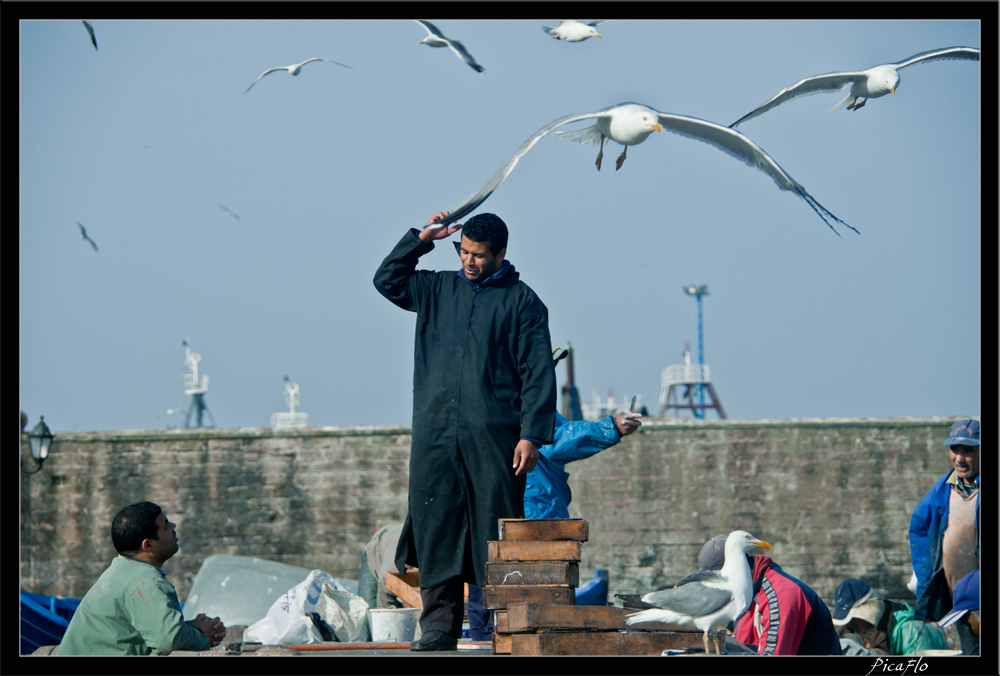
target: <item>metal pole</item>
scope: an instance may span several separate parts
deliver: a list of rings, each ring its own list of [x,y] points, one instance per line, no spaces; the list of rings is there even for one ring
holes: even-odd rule
[[[703,367],[703,346],[702,323],[702,294],[700,293],[696,296],[698,309],[697,325],[698,335],[698,357],[699,365]],[[704,397],[703,386],[700,382],[698,385],[699,401],[700,406],[704,404]],[[704,415],[703,409],[695,409],[696,418],[702,419]]]

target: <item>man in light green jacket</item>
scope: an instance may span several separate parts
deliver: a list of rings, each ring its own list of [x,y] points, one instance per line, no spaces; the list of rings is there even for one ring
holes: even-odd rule
[[[175,588],[166,578],[162,565],[180,549],[174,526],[158,506],[148,501],[124,507],[114,518],[111,529],[112,541],[119,554],[83,598],[71,621],[57,651],[57,655],[163,655],[175,650],[205,650],[220,643],[225,638],[225,627],[218,617],[209,619],[203,614],[184,622]]]
[[[833,623],[842,633],[842,648],[844,638],[852,635],[858,642],[863,644],[870,655],[909,655],[924,650],[947,649],[948,645],[943,633],[936,623],[926,623],[916,619],[914,609],[906,603],[878,599],[870,584],[859,579],[851,578],[841,583],[836,590],[835,607],[832,618]]]

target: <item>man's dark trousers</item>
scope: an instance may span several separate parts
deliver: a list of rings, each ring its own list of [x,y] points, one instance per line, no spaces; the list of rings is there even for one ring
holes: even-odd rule
[[[437,586],[429,588],[421,588],[421,594],[423,609],[419,618],[419,622],[422,634],[426,635],[431,631],[438,631],[457,639],[461,638],[464,609],[464,584],[459,576],[448,580]]]

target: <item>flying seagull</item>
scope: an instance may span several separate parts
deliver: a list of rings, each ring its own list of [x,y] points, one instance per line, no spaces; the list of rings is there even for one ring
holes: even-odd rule
[[[87,20],[83,20],[82,22],[89,34],[96,51],[98,49],[95,35],[94,30],[92,26],[91,21]]]
[[[429,35],[419,42],[434,48],[449,47],[455,54],[476,71],[481,73],[485,70],[482,66],[478,64],[465,48],[461,42],[457,40],[448,38],[431,22],[423,20],[413,20],[425,28]]]
[[[544,32],[550,35],[557,40],[563,40],[569,42],[579,42],[594,36],[601,38],[604,37],[597,32],[596,26],[610,20],[597,20],[586,23],[574,20],[560,20],[557,27],[542,26]]]
[[[301,69],[305,64],[316,61],[324,61],[336,64],[344,67],[351,68],[351,67],[341,63],[320,57],[313,57],[301,63],[295,64],[288,66],[272,68],[265,71],[245,90],[246,94],[260,79],[269,74],[281,70],[287,70],[291,75],[296,76],[298,75]]]
[[[744,531],[732,531],[727,538],[725,546],[725,562],[721,571],[703,570],[684,577],[672,588],[648,593],[641,597],[641,601],[654,607],[627,616],[625,622],[629,625],[641,622],[657,621],[692,626],[704,632],[705,652],[709,653],[708,636],[711,631],[716,647],[716,653],[720,654],[718,636],[715,632],[740,616],[750,605],[753,593],[753,583],[746,553],[752,550],[769,550],[772,546]]]
[[[219,206],[226,214],[232,217],[237,221],[241,220],[239,216],[230,210],[220,203]]]
[[[98,248],[95,242],[88,236],[84,227],[80,222],[77,222],[81,233],[80,236],[81,239],[84,239],[90,243],[96,252]]]
[[[490,178],[488,182],[435,225],[445,226],[463,217],[478,207],[500,186],[522,157],[543,137],[560,126],[587,119],[597,118],[596,124],[583,130],[558,134],[575,141],[601,143],[601,149],[596,162],[599,171],[601,164],[604,140],[610,139],[624,145],[626,149],[618,159],[617,168],[622,166],[628,146],[640,144],[654,131],[668,131],[710,144],[739,160],[769,175],[781,190],[790,191],[802,197],[833,231],[840,236],[827,219],[826,215],[858,233],[858,231],[831,213],[817,201],[763,150],[740,132],[721,125],[696,118],[660,112],[647,106],[633,103],[622,103],[595,112],[571,114],[560,118],[546,125],[526,140],[511,158]]]
[[[916,54],[900,62],[876,66],[863,71],[849,72],[836,72],[808,77],[784,89],[754,110],[729,126],[733,128],[786,102],[799,97],[820,93],[838,91],[850,84],[851,88],[847,96],[828,112],[845,107],[849,110],[858,110],[864,106],[869,98],[878,98],[890,93],[894,94],[900,83],[899,70],[912,65],[940,60],[980,60],[980,49],[971,47],[950,47]],[[859,104],[858,98],[865,99]]]

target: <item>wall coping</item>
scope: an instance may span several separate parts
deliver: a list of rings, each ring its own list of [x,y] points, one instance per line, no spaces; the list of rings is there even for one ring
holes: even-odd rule
[[[411,425],[393,425],[389,426],[323,426],[277,430],[264,427],[172,429],[168,430],[121,430],[62,432],[55,433],[57,442],[125,441],[191,439],[251,439],[313,437],[379,436],[411,435]],[[755,419],[742,420],[644,419],[641,430],[697,429],[712,430],[767,428],[806,428],[915,427],[926,426],[946,428],[969,416],[939,417],[849,418]],[[22,441],[26,441],[26,432],[22,431]],[[979,420],[979,416],[971,416],[975,420]]]

